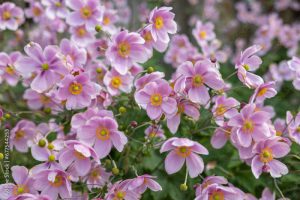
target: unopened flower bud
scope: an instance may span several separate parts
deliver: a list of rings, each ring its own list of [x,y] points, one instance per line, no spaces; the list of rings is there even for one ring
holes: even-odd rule
[[[182,191],[186,191],[188,188],[189,187],[185,184],[181,184],[180,187],[181,192]]]

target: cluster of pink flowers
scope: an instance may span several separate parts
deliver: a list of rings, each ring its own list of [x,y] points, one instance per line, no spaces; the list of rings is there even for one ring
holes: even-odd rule
[[[284,80],[291,81],[296,89],[300,91],[300,57],[296,55],[300,38],[299,24],[284,25],[277,15],[262,15],[259,4],[251,3],[251,9],[247,10],[244,3],[237,3],[238,19],[243,22],[252,23],[258,26],[252,46],[245,48],[245,44],[237,44],[236,53],[225,46],[218,39],[215,25],[211,22],[194,18],[192,36],[198,46],[191,43],[185,34],[176,35],[177,27],[172,7],[156,7],[149,11],[143,3],[140,8],[140,15],[145,21],[139,30],[124,29],[129,22],[131,13],[126,0],[107,1],[103,4],[96,0],[26,0],[28,7],[23,10],[13,3],[5,2],[0,5],[0,30],[15,31],[30,18],[36,26],[28,31],[29,43],[25,44],[24,51],[0,52],[0,83],[6,86],[25,88],[22,103],[15,105],[24,108],[26,104],[29,110],[22,112],[14,111],[1,106],[0,119],[14,119],[3,124],[10,130],[9,142],[10,150],[30,155],[37,164],[30,168],[17,165],[10,167],[14,183],[0,184],[0,199],[19,200],[50,200],[75,198],[88,199],[89,193],[97,193],[94,200],[140,200],[147,189],[155,193],[165,189],[160,184],[161,174],[137,168],[134,162],[130,164],[136,176],[130,173],[127,165],[122,170],[124,164],[140,158],[141,152],[146,154],[145,150],[152,150],[163,159],[165,176],[174,174],[185,169],[185,182],[180,186],[180,190],[187,190],[187,177],[197,180],[200,176],[202,181],[194,186],[196,200],[256,200],[254,196],[239,189],[222,176],[201,176],[209,168],[207,159],[210,147],[221,149],[228,142],[238,154],[240,161],[246,164],[257,180],[264,172],[273,178],[278,178],[289,173],[288,167],[282,159],[289,154],[293,143],[300,144],[300,113],[286,112],[286,119],[275,118],[276,114],[273,107],[265,104],[266,100],[276,96]],[[278,65],[273,65],[263,77],[255,73],[263,64],[262,56],[270,50],[274,39],[279,39],[281,45],[289,49],[289,59]],[[165,53],[164,61],[172,66],[175,71],[169,80],[163,72],[156,71],[151,67],[143,69],[156,52]],[[242,86],[252,93],[247,97],[231,97],[231,92],[236,89],[227,81],[234,74]],[[213,21],[219,18],[219,13],[214,13],[216,1],[205,1],[205,16]],[[222,65],[227,61],[229,56],[233,57],[232,74],[225,78],[221,73]],[[206,144],[197,138],[206,128],[214,130]],[[275,200],[275,194],[266,187],[261,199]],[[145,128],[142,142],[133,134],[142,127]],[[25,37],[22,30],[18,30],[20,39],[10,41],[18,46]],[[286,6],[277,2],[276,6],[279,11]],[[194,6],[198,1],[189,1]],[[132,143],[139,143],[138,149]],[[134,151],[138,151],[136,155],[130,155]],[[256,14],[262,21],[255,19]],[[127,110],[132,115],[125,115]],[[28,113],[33,115],[23,118]],[[127,174],[120,174],[120,169]]]

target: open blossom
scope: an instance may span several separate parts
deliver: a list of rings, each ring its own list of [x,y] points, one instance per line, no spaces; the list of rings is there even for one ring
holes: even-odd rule
[[[145,133],[146,137],[151,138],[155,138],[155,137],[163,139],[165,139],[164,130],[160,127],[162,126],[152,125],[150,126],[145,129]]]
[[[25,14],[27,18],[31,18],[35,21],[33,22],[39,22],[43,19],[44,15],[44,9],[40,2],[36,1],[29,1],[29,6],[26,10],[25,8]]]
[[[298,90],[300,90],[300,58],[296,57],[293,57],[292,60],[288,61],[288,64],[291,71],[295,73],[295,77],[293,81],[293,83],[294,87]]]
[[[288,173],[288,168],[281,162],[276,159],[276,158],[280,158],[285,156],[289,153],[290,149],[290,145],[283,141],[279,138],[275,137],[277,138],[273,138],[258,142],[254,147],[252,151],[256,154],[255,155],[252,160],[251,167],[253,173],[256,178],[259,178],[262,172],[266,172],[271,174],[272,177],[277,178]]]
[[[211,23],[210,22],[204,23],[201,21],[197,21],[196,26],[193,30],[192,32],[194,37],[200,46],[207,42],[208,41],[213,40],[216,36],[213,29],[214,29],[214,25]]]
[[[1,76],[9,85],[14,86],[18,83],[19,79],[19,75],[17,71],[15,69],[15,64],[18,59],[22,55],[18,52],[13,52],[9,54],[9,55],[3,52],[3,54],[1,51],[0,56],[0,73],[2,70]]]
[[[124,134],[123,132],[118,131],[118,126],[117,122],[113,119],[109,117],[100,117],[96,116],[88,120],[86,124],[79,129],[77,134],[78,134],[79,141],[80,140],[94,146],[94,148],[97,154],[100,158],[106,157],[110,152],[113,145],[120,153],[123,150],[124,146],[127,142],[127,138]]]
[[[16,125],[11,131],[10,134],[10,144],[11,150],[14,146],[18,151],[23,152],[27,152],[28,150],[28,143],[31,139],[32,140],[36,133],[35,131],[36,127],[34,123],[30,121],[24,119],[24,120],[19,121]]]
[[[128,32],[127,29],[116,34],[112,37],[112,41],[109,45],[108,49],[106,51],[106,55],[107,59],[111,62],[112,67],[118,72],[123,75],[127,73],[134,63],[142,63],[146,62],[149,56],[145,51],[145,47],[142,45],[146,42],[145,41],[138,33],[132,32]]]
[[[128,185],[128,189],[136,191],[136,192],[141,194],[145,192],[147,188],[151,189],[153,191],[158,191],[162,190],[161,186],[157,182],[152,179],[156,178],[157,177],[155,177],[145,174],[146,175],[139,176],[129,181]]]
[[[90,158],[92,158],[97,161],[98,157],[94,149],[85,144],[75,140],[69,140],[65,142],[66,149],[65,147],[59,154],[59,162],[61,166],[65,169],[71,165],[72,163],[76,171],[79,176],[83,176],[87,174],[90,170],[92,164]]]
[[[183,114],[185,114],[190,117],[195,121],[196,121],[199,119],[200,115],[199,109],[199,105],[198,105],[187,100],[181,99],[183,100],[177,100],[177,104],[178,110],[175,114],[170,117],[167,118],[167,125],[171,133],[176,133],[177,130],[179,126],[182,113]]]
[[[66,1],[64,0],[42,0],[42,4],[46,6],[46,10],[45,11],[47,16],[51,19],[55,19],[55,17],[65,18],[67,16],[68,12],[68,10],[66,6]]]
[[[23,56],[20,58],[18,60],[15,67],[25,78],[30,76],[35,75],[31,84],[31,88],[36,91],[40,93],[45,91],[51,88],[55,84],[61,80],[62,76],[68,72],[66,68],[60,59],[57,55],[57,47],[53,46],[48,46],[43,50],[39,44],[32,42],[25,46],[24,50],[28,56]]]
[[[266,98],[270,98],[274,97],[277,93],[276,89],[275,88],[275,82],[271,81],[271,82],[264,83],[256,88],[253,94],[250,99],[250,101],[254,101],[254,98],[256,102],[263,102]]]
[[[242,108],[239,114],[236,115],[229,120],[228,125],[237,128],[235,132],[232,134],[236,134],[239,144],[244,147],[248,147],[252,144],[252,139],[257,142],[265,139],[271,136],[271,134],[267,123],[270,118],[270,114],[264,111],[255,111],[257,105],[253,104],[248,104]]]
[[[106,172],[104,168],[98,163],[96,162],[92,162],[92,164],[88,174],[84,177],[84,180],[86,180],[87,186],[91,191],[93,187],[94,188],[100,188],[104,186],[109,182],[109,178],[110,178],[111,174],[110,172]]]
[[[208,150],[203,146],[197,142],[195,142],[186,138],[180,138],[175,137],[168,139],[162,146],[160,150],[161,154],[163,152],[170,151],[165,160],[165,167],[166,171],[168,174],[172,174],[178,172],[182,167],[186,160],[187,168],[188,172],[191,178],[193,178],[199,175],[204,169],[204,164],[202,158],[196,154],[201,154],[208,155]]]
[[[76,26],[85,25],[88,30],[90,31],[94,30],[95,26],[99,24],[102,20],[103,16],[103,7],[101,6],[99,1],[95,0],[67,0],[66,2],[67,6],[74,10],[74,11],[67,15],[66,22],[72,26]]]
[[[116,96],[120,94],[122,92],[128,93],[131,91],[132,83],[134,78],[133,77],[130,73],[126,73],[122,75],[123,74],[118,73],[115,69],[111,69],[111,71],[108,71],[105,75],[103,79],[103,81],[106,86],[108,91],[112,96]]]
[[[108,188],[108,191],[105,196],[105,200],[137,200],[141,198],[141,195],[137,192],[133,190],[129,190],[128,187],[128,180],[124,180],[126,181],[119,181],[115,183]]]
[[[173,34],[175,34],[177,30],[177,25],[174,20],[175,14],[169,11],[173,9],[170,7],[161,7],[159,8],[155,7],[150,13],[149,17],[149,21],[150,25],[148,25],[150,28],[152,37],[154,41],[160,41],[166,43],[168,43],[170,39],[168,33]]]
[[[22,194],[27,193],[36,194],[37,192],[33,187],[33,182],[34,182],[33,178],[29,175],[28,170],[26,167],[22,166],[12,166],[11,169],[13,180],[14,180],[16,184],[11,183],[1,184],[0,187],[0,198],[3,199],[9,199],[9,197],[15,197]]]
[[[221,199],[228,200],[234,199],[239,200],[243,200],[243,198],[237,194],[237,193],[233,188],[221,185],[213,184],[212,184],[203,190],[202,194],[196,197],[195,200],[217,200]]]
[[[177,72],[179,76],[175,84],[175,91],[183,91],[187,93],[188,97],[192,102],[199,103],[203,105],[207,104],[210,98],[208,91],[208,86],[213,89],[218,90],[222,89],[224,87],[224,83],[219,74],[214,70],[216,70],[211,62],[207,60],[202,61],[197,61],[194,66],[193,63],[189,61],[184,62],[178,69]]]
[[[143,108],[147,110],[147,114],[152,120],[159,119],[162,115],[163,114],[168,115],[172,115],[177,112],[177,104],[175,99],[169,96],[171,95],[172,89],[169,84],[164,80],[162,80],[157,83],[158,82],[152,82],[148,83],[145,87],[137,92],[136,91],[135,98],[136,102]]]
[[[67,39],[63,39],[60,43],[60,48],[61,52],[64,56],[66,61],[66,63],[70,64],[73,67],[82,67],[85,63],[86,65],[87,58],[87,54],[86,50],[82,48],[78,48],[74,43]]]
[[[69,32],[70,30],[71,35],[70,40],[74,42],[79,46],[84,47],[86,46],[95,39],[94,33],[90,32],[86,29],[85,25],[82,25],[78,26],[74,26],[70,27]]]
[[[38,173],[38,174],[34,175],[35,183],[34,181],[34,186],[37,190],[41,191],[41,194],[46,195],[47,195],[52,199],[57,199],[58,195],[62,198],[70,198],[72,193],[71,184],[68,178],[68,174],[66,172],[59,170],[44,170],[44,171]]]
[[[247,87],[251,88],[255,88],[264,83],[263,79],[259,76],[252,73],[253,71],[257,70],[262,62],[262,60],[256,55],[254,54],[260,51],[261,47],[257,45],[253,45],[255,46],[248,47],[245,51],[241,52],[241,54],[237,59],[236,64],[235,66],[238,71],[238,77],[242,83],[244,83]]]
[[[24,22],[24,14],[22,9],[18,7],[13,3],[7,2],[6,2],[0,5],[0,29],[4,30],[6,29],[13,30],[13,31],[17,30],[20,25]]]
[[[215,104],[212,109],[212,112],[217,124],[221,126],[224,122],[224,118],[230,119],[230,118],[234,116],[238,113],[237,108],[238,107],[240,103],[234,98],[232,97],[228,97],[228,98],[223,95],[222,96],[218,96],[215,101]]]
[[[66,107],[68,110],[75,109],[80,109],[88,106],[91,104],[91,100],[96,96],[97,91],[97,87],[94,83],[90,81],[88,75],[84,73],[83,73],[76,76],[70,75],[65,76],[65,78],[59,83],[59,87],[58,91],[57,96],[60,100],[66,100]]]

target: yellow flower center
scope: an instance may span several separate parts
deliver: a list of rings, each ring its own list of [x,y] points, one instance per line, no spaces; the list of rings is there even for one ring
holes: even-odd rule
[[[261,89],[260,89],[257,95],[258,96],[262,96],[267,92],[267,88],[263,88]]]
[[[24,131],[20,130],[19,130],[15,133],[15,137],[17,141],[18,140],[24,137],[25,133]]]
[[[221,191],[213,191],[209,198],[209,200],[224,200],[224,193]]]
[[[13,190],[13,194],[17,196],[18,195],[25,193],[28,193],[29,191],[28,187],[25,185],[18,185],[14,187]]]
[[[81,37],[85,36],[87,32],[86,32],[85,28],[81,27],[79,27],[79,29],[78,27],[76,31],[78,36]]]
[[[267,147],[265,148],[264,148],[260,154],[260,161],[264,163],[267,163],[271,161],[272,159],[273,161],[273,158],[272,149],[271,149]]]
[[[82,160],[87,158],[82,154],[82,153],[75,150],[74,152],[74,156],[79,159]]]
[[[123,191],[118,191],[117,190],[116,195],[114,199],[115,200],[123,200],[125,197],[126,193]]]
[[[32,10],[32,11],[35,17],[36,16],[40,16],[41,15],[41,11],[38,7],[34,7]]]
[[[55,178],[54,182],[49,181],[50,185],[54,187],[61,187],[59,186],[63,185],[63,177],[61,175],[57,175]]]
[[[183,113],[185,109],[184,104],[180,103],[182,104],[178,104],[178,109],[177,113],[179,114]]]
[[[121,86],[122,82],[122,81],[121,77],[117,76],[116,76],[112,78],[111,83],[112,86],[117,89]]]
[[[2,14],[2,19],[5,20],[10,20],[11,18],[11,13],[8,11],[4,11]]]
[[[118,52],[120,56],[124,58],[125,57],[127,57],[130,53],[130,47],[129,43],[125,42],[121,42],[118,46]]]
[[[156,106],[160,106],[162,103],[162,96],[159,94],[154,94],[152,95],[151,95],[150,99],[151,105]]]
[[[49,162],[54,162],[55,160],[55,156],[53,154],[49,156],[48,159]]]
[[[7,67],[6,65],[5,72],[10,75],[14,75],[15,73],[15,71],[13,67],[8,65]]]
[[[61,2],[55,2],[55,6],[57,7],[61,7],[62,6]]]
[[[78,95],[81,94],[83,87],[82,89],[82,84],[78,83],[74,83],[76,82],[72,83],[71,83],[69,87],[69,92],[74,95]]]
[[[175,151],[177,155],[178,155],[184,158],[188,157],[191,153],[191,151],[190,147],[182,146],[181,147],[177,147]]]
[[[47,63],[43,63],[41,66],[44,71],[48,70],[49,68],[49,64]]]
[[[245,132],[246,131],[253,132],[254,126],[252,121],[250,120],[245,120],[244,124],[243,125],[243,131]]]
[[[92,13],[91,8],[90,8],[86,6],[86,7],[81,8],[80,13],[81,11],[81,16],[85,19],[87,19],[91,17]]]
[[[277,129],[276,134],[276,136],[281,136],[282,135],[282,131],[278,131]]]
[[[216,115],[219,116],[223,115],[226,111],[226,107],[223,105],[222,104],[218,105],[218,107],[216,109]]]
[[[150,31],[147,31],[143,36],[143,37],[146,43],[147,42],[153,41],[151,40],[153,39],[151,34]]]
[[[192,80],[192,82],[193,86],[198,87],[202,86],[203,84],[203,77],[200,75],[195,75]]]
[[[90,173],[90,177],[94,179],[96,179],[100,176],[100,172],[96,169],[94,170]]]
[[[155,28],[159,30],[160,29],[164,26],[164,21],[162,17],[159,16],[155,18]]]
[[[296,129],[296,132],[299,133],[300,133],[300,127],[299,125]]]
[[[98,139],[103,140],[104,140],[104,141],[109,139],[110,137],[110,132],[107,128],[103,127],[98,127],[96,130],[96,135]]]
[[[105,16],[103,19],[103,24],[105,25],[109,25],[111,20],[110,19],[109,17]]]
[[[250,66],[246,64],[244,64],[243,66],[247,72],[248,71],[250,70]]]
[[[201,31],[199,32],[199,36],[201,39],[205,39],[207,37],[207,33],[205,31]]]

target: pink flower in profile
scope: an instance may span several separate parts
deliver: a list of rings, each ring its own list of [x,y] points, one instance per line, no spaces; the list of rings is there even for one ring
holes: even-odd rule
[[[201,194],[203,191],[204,190],[209,186],[213,184],[223,185],[228,184],[228,183],[227,179],[221,176],[209,176],[205,178],[204,179],[200,185],[196,188],[196,196],[202,195]]]
[[[199,103],[203,105],[207,104],[210,99],[210,97],[207,86],[215,90],[219,90],[224,87],[224,83],[219,74],[217,73],[215,68],[212,63],[208,60],[201,61],[197,61],[194,66],[192,62],[187,61],[180,65],[177,71],[179,77],[176,81],[174,87],[175,91],[183,91],[187,93],[188,97],[191,101],[195,103]]]
[[[262,102],[267,98],[271,98],[275,96],[277,93],[277,92],[275,88],[275,82],[273,81],[265,83],[264,83],[256,88],[253,94],[250,99],[250,102],[253,102],[255,99],[255,102],[261,103]]]
[[[90,81],[88,75],[84,73],[82,73],[76,76],[74,76],[69,74],[58,84],[59,88],[58,90],[57,97],[61,100],[66,100],[66,107],[68,110],[75,109],[80,109],[88,106],[91,104],[91,100],[96,97],[97,91],[96,84]]]
[[[204,164],[202,158],[196,154],[201,154],[208,155],[208,150],[203,146],[197,142],[195,142],[186,138],[180,138],[175,137],[168,139],[162,146],[160,150],[161,154],[163,152],[170,151],[165,160],[165,167],[166,171],[168,174],[172,174],[178,172],[182,167],[186,160],[187,168],[188,172],[191,178],[193,178],[199,175],[204,169]]]
[[[35,183],[34,181],[34,186],[37,190],[41,191],[41,194],[46,195],[47,195],[52,199],[57,199],[58,195],[62,198],[69,198],[73,195],[72,194],[71,184],[69,180],[68,175],[66,172],[59,170],[44,170],[44,171],[37,173],[39,174],[34,175]]]
[[[124,146],[127,142],[127,138],[124,134],[123,132],[118,131],[118,125],[116,121],[112,118],[110,117],[101,117],[95,116],[88,120],[86,124],[81,127],[77,132],[79,140],[80,140],[87,143],[88,144],[93,145],[96,152],[99,157],[102,158],[106,157],[110,152],[113,145],[120,153],[123,150]]]
[[[238,71],[238,77],[240,81],[250,88],[255,88],[264,83],[263,79],[259,76],[252,73],[254,71],[258,69],[262,62],[261,58],[254,54],[260,51],[261,47],[257,45],[253,45],[253,46],[247,48],[245,51],[241,52],[241,54],[237,59],[235,66],[235,67]]]
[[[275,200],[276,198],[276,197],[275,193],[270,190],[269,188],[265,188],[262,193],[262,197],[258,200]]]
[[[227,122],[224,122],[222,126],[217,128],[214,133],[212,137],[210,142],[212,146],[216,149],[219,149],[223,147],[230,138],[232,127],[227,125]]]
[[[21,56],[16,63],[16,68],[25,78],[30,76],[35,75],[33,80],[31,83],[31,88],[36,91],[40,93],[44,92],[49,89],[61,80],[62,76],[68,73],[68,70],[57,55],[58,50],[56,46],[48,46],[43,50],[39,44],[31,42],[25,46],[24,50],[28,56]]]
[[[26,120],[20,120],[16,125],[11,131],[10,134],[10,146],[11,150],[14,146],[18,151],[23,152],[27,152],[28,150],[28,142],[33,139],[36,134],[36,127],[34,123],[30,121]]]
[[[122,92],[129,93],[131,90],[132,84],[134,77],[129,73],[122,74],[118,73],[115,69],[112,69],[106,73],[103,79],[103,81],[106,86],[109,93],[113,96],[121,95],[119,94]]]
[[[223,95],[221,96],[217,96],[216,101],[215,99],[215,104],[212,109],[212,112],[215,120],[217,124],[222,126],[222,125],[224,122],[224,118],[230,119],[232,117],[237,114],[238,114],[238,110],[237,109],[240,104],[235,98],[229,97],[227,99],[227,97]]]
[[[242,146],[244,147],[248,147],[252,144],[252,139],[257,142],[265,139],[271,136],[271,134],[267,123],[270,119],[270,114],[264,111],[255,111],[257,105],[253,104],[248,104],[242,108],[239,114],[236,115],[229,120],[228,125],[237,128],[235,132],[232,134],[236,134],[238,143]]]
[[[28,170],[26,167],[22,166],[12,166],[11,169],[13,180],[14,180],[16,184],[11,183],[1,184],[0,187],[0,198],[3,199],[8,199],[13,197],[15,198],[19,195],[26,193],[36,194],[38,192],[34,189],[33,184],[34,180],[33,179],[29,174]]]
[[[293,118],[292,114],[288,111],[287,114],[287,118],[286,122],[288,126],[288,131],[290,138],[296,142],[296,143],[300,144],[300,112]]]
[[[100,24],[102,20],[103,16],[103,8],[104,7],[100,6],[100,2],[96,0],[67,0],[66,2],[67,6],[74,10],[74,11],[67,15],[66,22],[72,26],[76,26],[85,25],[88,30],[92,31],[94,30],[96,25]]]
[[[288,61],[288,64],[291,71],[295,73],[295,79],[294,77],[293,83],[294,87],[298,90],[300,90],[300,58],[294,56],[292,59],[293,60]]]
[[[91,158],[92,158],[96,161],[98,161],[98,157],[94,149],[83,143],[79,141],[73,140],[67,140],[69,141],[65,141],[65,148],[60,152],[58,157],[60,165],[65,169],[69,167],[72,163],[76,171],[79,176],[83,176],[87,174],[90,170],[92,165]]]
[[[214,40],[216,36],[214,32],[214,25],[211,23],[210,22],[204,23],[201,21],[197,21],[196,26],[193,30],[192,33],[194,37],[200,46],[201,46],[208,41]]]
[[[9,85],[14,86],[18,83],[19,79],[19,75],[15,69],[15,64],[18,59],[21,55],[21,53],[17,52],[13,52],[9,54],[9,55],[3,52],[3,54],[1,51],[0,56],[0,71],[3,71],[3,75],[2,73],[1,76]]]
[[[158,8],[156,7],[150,12],[149,17],[149,21],[150,25],[148,25],[151,31],[151,34],[154,41],[160,41],[164,43],[168,43],[170,39],[168,33],[173,34],[175,34],[177,30],[177,25],[174,20],[175,14],[169,11],[173,9],[170,7],[162,7]]]
[[[100,188],[104,186],[109,182],[109,178],[110,178],[111,174],[110,172],[106,172],[104,168],[98,163],[93,161],[90,170],[90,172],[82,179],[86,180],[87,186],[90,189],[88,190],[92,190],[92,188]]]
[[[138,104],[147,111],[147,115],[153,120],[158,119],[162,116],[162,114],[168,115],[172,115],[177,112],[177,104],[176,100],[172,97],[170,97],[172,90],[172,89],[166,80],[162,80],[157,83],[158,82],[151,82],[147,84],[144,88],[140,90],[135,93],[135,99]]]
[[[24,15],[23,10],[19,7],[17,7],[14,3],[6,2],[5,2],[0,5],[0,29],[3,30],[7,29],[15,31],[18,29],[19,25],[21,25],[24,21]]]
[[[148,74],[148,73],[144,75],[139,78],[134,82],[134,87],[135,85],[136,90],[140,90],[140,89],[144,88],[145,85],[151,82],[158,82],[165,76],[163,72],[155,72]]]
[[[149,138],[152,138],[157,137],[163,139],[165,139],[164,131],[160,126],[154,125],[150,125],[152,126],[147,127],[145,131],[145,135]]]
[[[290,145],[285,142],[279,137],[274,137],[276,138],[272,138],[265,140],[261,141],[255,144],[253,148],[253,153],[254,151],[255,155],[252,160],[251,164],[251,168],[254,175],[257,179],[258,179],[262,172],[266,172],[271,174],[272,177],[277,178],[288,173],[288,168],[281,162],[274,158],[281,158],[285,156],[289,153],[290,149]]]
[[[129,181],[128,185],[128,189],[136,192],[141,194],[145,192],[147,188],[151,189],[153,191],[161,191],[162,189],[160,185],[155,181],[152,179],[156,178],[156,177],[146,174],[144,175],[138,176],[135,178]]]
[[[146,51],[145,53],[145,47],[142,45],[146,42],[145,41],[138,33],[132,32],[128,32],[127,29],[116,34],[112,37],[112,41],[109,45],[108,49],[106,51],[106,55],[107,59],[111,62],[112,67],[119,73],[123,75],[127,73],[132,65],[135,63],[142,63],[146,62],[149,57],[149,56]]]
[[[167,117],[167,125],[171,133],[175,134],[177,131],[180,124],[181,116],[183,114],[184,114],[190,117],[195,121],[199,120],[200,114],[199,110],[200,106],[187,100],[183,99],[180,100],[177,100],[177,106],[178,110],[175,114],[170,117]]]

